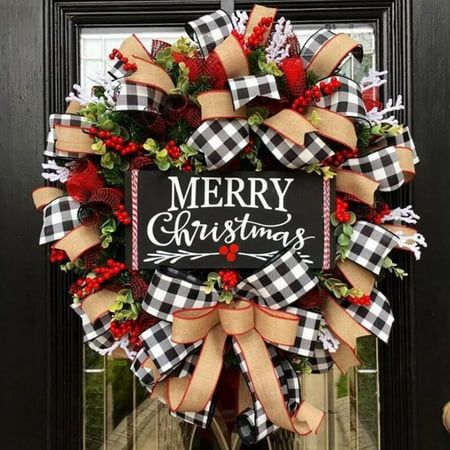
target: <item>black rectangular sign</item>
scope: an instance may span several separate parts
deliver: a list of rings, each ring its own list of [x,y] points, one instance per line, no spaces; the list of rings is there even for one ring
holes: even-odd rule
[[[132,211],[133,222],[127,231],[126,249],[129,267],[152,269],[159,265],[168,265],[185,269],[258,268],[284,248],[295,247],[300,255],[314,268],[321,268],[324,255],[324,244],[330,245],[329,227],[324,227],[324,200],[333,204],[335,197],[324,192],[324,184],[321,177],[301,171],[275,171],[255,172],[239,171],[223,174],[203,173],[198,175],[184,172],[133,171],[127,178],[127,209]]]

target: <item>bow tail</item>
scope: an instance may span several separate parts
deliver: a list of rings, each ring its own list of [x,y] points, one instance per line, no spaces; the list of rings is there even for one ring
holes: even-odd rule
[[[217,325],[209,332],[205,338],[196,363],[192,373],[181,376],[169,378],[159,383],[155,389],[154,395],[161,399],[169,408],[171,412],[178,413],[200,413],[206,410],[211,401],[222,369],[223,361],[223,355],[227,336],[220,325]]]
[[[300,435],[305,435],[318,431],[323,418],[324,413],[306,402],[302,402],[295,411],[289,411],[289,402],[286,402],[286,397],[281,385],[279,374],[274,367],[271,354],[261,336],[254,329],[242,335],[233,336],[233,346],[241,362],[241,366],[248,380],[249,388],[261,405],[267,418],[274,425],[295,432]],[[242,362],[245,361],[245,366]]]
[[[279,427],[268,420],[267,416],[261,403],[252,391],[250,392],[251,381],[248,374],[248,369],[244,359],[240,359],[240,366],[243,380],[245,385],[240,387],[239,394],[240,404],[244,405],[240,410],[237,422],[237,427],[241,440],[248,445],[252,445],[260,441],[278,429]],[[300,386],[298,376],[289,361],[280,358],[276,349],[272,346],[267,346],[273,366],[279,378],[285,402],[289,411],[293,412],[300,404]],[[235,353],[239,354],[239,346],[234,342]]]
[[[145,331],[141,336],[144,346],[138,353],[136,358],[133,362],[131,369],[142,383],[150,390],[154,388],[156,383],[160,383],[183,363],[183,361],[201,345],[202,341],[197,341],[188,345],[176,343],[172,341],[172,325],[170,322],[160,321]]]

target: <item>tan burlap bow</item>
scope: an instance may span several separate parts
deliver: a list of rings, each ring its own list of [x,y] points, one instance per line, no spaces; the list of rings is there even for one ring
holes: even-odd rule
[[[222,369],[225,344],[228,336],[232,337],[238,345],[247,366],[255,393],[270,421],[279,426],[302,435],[318,432],[324,413],[306,402],[302,402],[295,414],[291,415],[286,407],[278,378],[276,374],[265,342],[290,346],[294,345],[299,319],[296,315],[282,311],[270,309],[245,300],[239,300],[230,305],[221,304],[205,308],[183,309],[174,313],[172,340],[178,343],[189,344],[203,339],[203,344],[195,370],[192,375],[179,378],[173,377],[158,383],[152,394],[160,397],[172,411],[181,412],[185,411],[198,412],[202,411],[211,399],[214,392]]]

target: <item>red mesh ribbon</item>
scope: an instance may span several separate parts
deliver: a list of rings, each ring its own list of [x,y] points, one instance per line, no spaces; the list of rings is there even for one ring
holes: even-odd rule
[[[286,42],[288,46],[289,44],[289,56],[300,56],[301,48],[298,40],[295,34],[291,34],[293,35],[288,36]]]
[[[376,109],[381,110],[383,107],[382,103],[379,100],[379,89],[378,87],[374,87],[364,91],[362,94],[363,101],[367,111],[369,111],[373,109],[374,108],[378,108]]]
[[[169,122],[173,123],[179,120],[184,117],[185,110],[188,104],[187,98],[181,95],[169,95],[166,100],[165,105],[165,113]]]
[[[198,128],[200,125],[202,121],[201,120],[201,108],[193,103],[189,103],[187,106],[186,111],[185,109],[184,117],[188,123],[192,128]]]
[[[97,171],[97,167],[92,161],[85,159],[79,161],[72,167],[70,176],[66,184],[67,193],[74,199],[82,203],[88,200],[93,191],[102,187],[104,183],[102,176]]]
[[[95,268],[98,264],[99,257],[102,255],[101,248],[97,246],[88,250],[82,255],[82,259],[84,264],[84,268],[89,271]]]
[[[217,53],[213,52],[208,56],[206,63],[206,68],[205,73],[209,78],[213,89],[222,89],[227,81],[227,75],[224,68],[222,63]]]
[[[161,135],[165,133],[166,129],[166,124],[160,112],[153,108],[149,108],[144,111],[144,118],[147,123],[147,126],[150,132],[157,135]]]
[[[319,288],[315,288],[306,294],[298,301],[298,305],[303,308],[308,310],[321,308],[327,296],[327,292]]]
[[[196,82],[199,78],[200,76],[205,75],[206,71],[206,60],[203,58],[198,57],[200,58],[190,58],[185,61],[186,66],[189,70],[189,81],[191,84]]]
[[[281,68],[284,74],[286,80],[289,93],[294,97],[302,95],[305,90],[307,82],[306,72],[304,68],[302,58],[295,56],[284,59],[281,64]]]
[[[111,210],[115,211],[121,203],[123,198],[123,193],[120,189],[107,187],[108,188],[102,188],[98,189],[92,193],[87,203],[101,203],[108,206]]]
[[[143,277],[138,274],[136,274],[132,273],[131,276],[129,284],[132,291],[133,297],[136,299],[141,299],[146,295],[148,287],[148,284]]]
[[[153,39],[152,42],[151,55],[154,59],[156,57],[157,53],[161,50],[166,49],[164,48],[170,47],[170,44],[164,41]]]
[[[153,164],[153,160],[151,157],[147,156],[138,156],[134,158],[133,159],[130,164],[130,170],[137,169],[139,170],[149,166]]]

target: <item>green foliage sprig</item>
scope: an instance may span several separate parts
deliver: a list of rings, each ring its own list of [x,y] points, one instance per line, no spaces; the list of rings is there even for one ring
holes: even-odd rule
[[[333,212],[330,219],[333,226],[336,227],[334,231],[334,235],[337,239],[336,260],[344,261],[348,254],[351,238],[353,231],[352,225],[356,222],[356,216],[353,212],[349,212],[350,217],[348,221],[344,223],[339,222],[336,218],[336,214]]]
[[[393,273],[398,279],[402,280],[408,276],[408,273],[403,269],[399,267],[398,266],[395,262],[393,262],[391,258],[387,257],[383,260],[383,264],[382,267],[390,273]]]
[[[122,289],[117,295],[113,304],[108,310],[113,313],[112,320],[122,321],[123,320],[137,320],[139,313],[139,307],[138,303],[134,300],[131,289]]]

